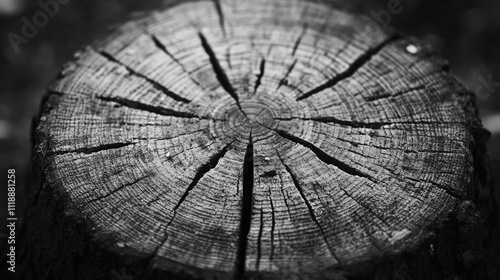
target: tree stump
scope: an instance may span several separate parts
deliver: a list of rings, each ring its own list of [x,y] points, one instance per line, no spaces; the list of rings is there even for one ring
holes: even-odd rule
[[[478,144],[474,139],[482,129],[476,114],[473,94],[448,73],[448,63],[423,43],[380,28],[367,18],[353,15],[323,1],[216,1],[184,2],[127,23],[102,40],[75,55],[75,60],[66,65],[47,95],[36,130],[33,164],[38,184],[31,213],[32,230],[38,232],[31,243],[30,267],[25,279],[287,279],[478,279],[483,276],[477,226],[480,221],[473,197],[478,178],[474,165]]]

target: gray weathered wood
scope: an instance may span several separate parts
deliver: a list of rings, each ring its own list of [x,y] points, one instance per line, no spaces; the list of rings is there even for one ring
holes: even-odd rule
[[[76,55],[50,89],[37,127],[34,163],[40,186],[31,215],[40,237],[35,246],[47,246],[41,255],[30,257],[40,262],[31,269],[43,279],[109,279],[123,267],[137,279],[433,279],[482,277],[480,251],[476,231],[479,219],[472,195],[477,181],[474,168],[475,132],[481,129],[470,92],[447,72],[447,63],[422,43],[373,26],[368,20],[317,2],[297,1],[233,1],[187,2],[131,22]]]

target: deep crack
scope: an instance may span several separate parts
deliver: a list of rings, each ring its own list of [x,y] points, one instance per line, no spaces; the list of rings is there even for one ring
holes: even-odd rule
[[[261,84],[262,79],[264,75],[265,71],[266,60],[264,59],[262,59],[260,66],[260,71],[258,75],[257,76],[257,80],[254,89],[254,95],[256,94],[258,89]]]
[[[245,154],[243,166],[243,192],[241,213],[239,238],[236,261],[235,280],[240,280],[244,279],[246,268],[246,255],[248,243],[248,234],[250,230],[252,217],[253,199],[254,177],[254,151],[252,135],[250,133],[249,142]]]
[[[166,116],[184,118],[208,119],[212,119],[204,116],[198,116],[194,114],[190,113],[176,111],[168,109],[161,107],[144,104],[136,101],[129,100],[119,97],[107,97],[97,96],[96,98],[103,101],[110,102],[114,102],[122,106],[129,108],[145,111],[156,114]]]
[[[398,35],[394,35],[383,42],[374,48],[370,49],[355,60],[345,71],[340,73],[336,76],[325,83],[317,87],[297,98],[297,102],[305,99],[328,88],[335,86],[339,82],[345,79],[350,77],[354,74],[363,66],[368,62],[378,53],[386,46],[391,43],[400,38]]]
[[[129,73],[133,75],[141,78],[145,80],[151,84],[157,89],[163,92],[164,94],[177,101],[185,103],[190,103],[191,101],[187,99],[182,97],[166,88],[166,87],[146,76],[142,74],[137,72],[117,59],[112,55],[104,51],[99,51],[99,55],[100,54],[108,60],[126,68],[126,69]]]
[[[239,101],[238,95],[236,93],[224,70],[221,66],[213,50],[204,35],[200,31],[199,35],[203,48],[209,57],[210,62],[217,79],[225,91],[235,100],[236,104],[242,113],[246,116],[246,114],[243,110]]]
[[[325,163],[335,166],[346,173],[351,175],[369,179],[370,181],[375,182],[374,178],[369,175],[362,172],[336,159],[329,155],[313,144],[309,142],[298,137],[292,135],[284,131],[278,130],[273,130],[282,137],[289,140],[293,142],[301,145],[309,149],[316,154],[319,159]]]
[[[96,153],[109,150],[117,149],[128,146],[133,145],[135,145],[135,143],[127,142],[125,143],[118,143],[104,144],[99,146],[93,147],[79,148],[79,149],[60,151],[53,151],[48,154],[48,156],[59,155],[69,154],[72,153],[78,153],[89,154]]]
[[[298,180],[295,175],[291,170],[289,166],[285,164],[283,160],[279,154],[278,155],[278,156],[281,162],[284,166],[287,171],[290,175],[292,179],[294,185],[307,207],[310,215],[313,221],[317,226],[320,230],[322,236],[330,252],[337,262],[338,262],[339,266],[341,265],[341,261],[340,260],[329,243],[327,236],[323,228],[319,222],[316,216],[313,208],[305,195],[304,191],[300,185]]]

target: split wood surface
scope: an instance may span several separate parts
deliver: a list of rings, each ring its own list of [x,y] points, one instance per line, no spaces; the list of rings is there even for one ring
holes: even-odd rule
[[[424,44],[378,27],[368,20],[320,2],[292,0],[258,1],[188,1],[123,25],[110,36],[75,55],[75,60],[67,64],[46,98],[35,137],[34,164],[41,185],[35,200],[42,243],[49,243],[47,263],[39,272],[49,279],[109,279],[123,268],[136,279],[347,279],[429,279],[456,275],[466,278],[477,256],[473,233],[461,234],[467,227],[472,233],[479,218],[471,201],[476,179],[474,164],[474,130],[479,127],[471,94],[447,71],[447,63]]]

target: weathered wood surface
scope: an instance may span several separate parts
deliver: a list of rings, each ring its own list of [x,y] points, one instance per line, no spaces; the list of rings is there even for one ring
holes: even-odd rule
[[[32,220],[40,235],[33,247],[45,245],[27,277],[43,279],[109,279],[123,268],[136,279],[347,279],[473,279],[482,277],[481,252],[477,236],[478,216],[473,195],[478,179],[473,165],[478,144],[474,138],[481,130],[471,93],[447,72],[447,63],[422,43],[379,28],[362,18],[321,3],[294,0],[260,1],[208,1],[183,3],[124,25],[110,36],[77,54],[74,61],[65,66],[46,98],[35,137],[34,165],[40,185],[35,201]]]

